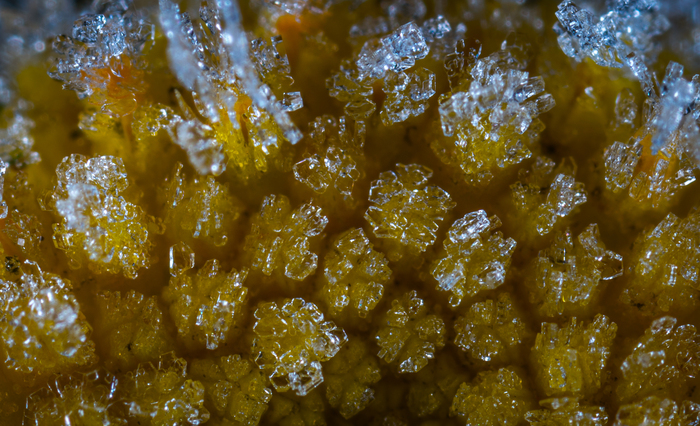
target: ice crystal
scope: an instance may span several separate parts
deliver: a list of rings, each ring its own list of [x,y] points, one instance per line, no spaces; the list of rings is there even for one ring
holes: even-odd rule
[[[616,416],[616,420],[613,426],[641,426],[648,425],[671,426],[691,426],[697,424],[700,419],[700,405],[694,402],[686,400],[679,404],[669,399],[662,399],[655,396],[650,396],[636,403],[621,406]]]
[[[231,226],[238,218],[241,212],[240,201],[230,194],[228,187],[218,182],[211,176],[196,178],[188,182],[182,171],[183,165],[178,163],[165,188],[166,223],[171,226],[180,227],[193,237],[211,241],[214,245],[219,246],[226,244],[231,230]]]
[[[365,43],[356,61],[358,76],[361,81],[372,82],[384,78],[389,71],[398,72],[405,71],[415,65],[416,60],[424,58],[428,54],[429,50],[420,28],[412,21],[396,29],[390,34],[380,39],[374,39]]]
[[[344,110],[347,115],[357,120],[362,120],[371,116],[376,111],[376,104],[370,99],[374,92],[373,87],[369,84],[362,81],[357,71],[352,64],[343,63],[339,71],[326,80],[326,85],[330,95],[340,101],[345,103]]]
[[[366,343],[360,339],[351,337],[347,345],[343,346],[336,356],[324,366],[326,387],[326,396],[331,406],[338,410],[344,419],[349,419],[365,409],[374,399],[374,391],[370,386],[379,381],[381,377],[381,372],[376,358],[370,353]]]
[[[554,30],[557,34],[560,47],[566,55],[580,61],[588,57],[601,66],[618,68],[626,65],[640,81],[645,90],[649,95],[653,89],[653,81],[646,63],[651,62],[655,59],[657,49],[653,39],[667,30],[670,24],[666,17],[659,12],[658,2],[642,0],[629,1],[617,0],[607,3],[609,7],[606,13],[597,18],[590,10],[580,9],[572,0],[566,0],[559,4],[556,16],[559,22],[554,25]]]
[[[74,267],[78,267],[87,261],[90,267],[100,271],[115,273],[123,272],[128,278],[136,278],[139,268],[150,266],[150,252],[152,244],[149,238],[148,224],[153,220],[147,216],[140,207],[127,201],[121,194],[129,185],[124,164],[121,159],[109,156],[102,156],[89,159],[79,154],[74,154],[65,158],[58,166],[56,172],[58,179],[53,189],[46,196],[48,203],[44,206],[54,209],[62,220],[54,225],[54,244],[69,256]]]
[[[550,247],[539,252],[531,267],[530,288],[530,299],[542,316],[553,317],[564,314],[569,315],[588,312],[588,308],[598,300],[602,281],[613,279],[623,274],[622,256],[606,249],[601,240],[597,224],[590,224],[575,239],[569,229],[555,235],[554,241]]]
[[[247,306],[246,301],[248,290],[243,284],[249,272],[244,267],[240,272],[233,270],[229,273],[220,270],[219,262],[215,259],[210,259],[198,271],[189,273],[183,268],[181,273],[170,278],[170,282],[163,292],[163,298],[170,306],[170,314],[177,328],[179,337],[186,345],[203,346],[211,350],[218,348],[236,334]]]
[[[96,3],[91,13],[85,14],[74,22],[71,36],[62,35],[53,40],[54,60],[48,75],[64,83],[64,88],[75,90],[80,98],[86,98],[103,112],[118,116],[129,114],[135,110],[145,92],[143,53],[154,37],[154,26],[138,15],[130,5],[131,1],[105,1]]]
[[[177,358],[172,355],[164,355],[157,364],[147,364],[141,365],[135,370],[126,374],[119,385],[117,395],[124,412],[131,422],[142,425],[201,425],[208,421],[210,417],[208,410],[204,407],[204,387],[202,383],[196,380],[188,379],[186,374],[187,362],[183,359]]]
[[[427,106],[427,100],[435,94],[435,76],[431,71],[421,68],[408,72],[404,72],[413,67],[418,60],[426,57],[430,49],[423,34],[430,34],[430,27],[424,31],[413,22],[408,22],[384,37],[371,39],[365,42],[354,63],[344,62],[337,73],[327,79],[326,84],[331,96],[345,103],[345,113],[356,119],[364,119],[373,114],[376,108],[374,101],[368,98],[375,92],[371,84],[379,80],[384,80],[384,90],[387,96],[381,116],[384,125],[405,121],[408,117],[422,114]],[[436,38],[445,31],[444,24],[442,27],[433,29],[432,38]],[[355,27],[353,34],[369,33]],[[371,29],[370,33],[380,34],[383,30]]]
[[[606,185],[614,194],[626,189],[631,198],[639,202],[648,202],[655,208],[667,202],[680,190],[696,180],[694,172],[700,157],[700,131],[697,121],[700,115],[697,105],[700,100],[700,77],[695,76],[691,83],[682,78],[683,68],[679,63],[669,62],[663,81],[660,84],[659,95],[653,95],[646,100],[644,107],[645,111],[643,125],[627,143],[615,142],[605,151]]]
[[[446,413],[460,385],[468,379],[468,374],[460,367],[459,362],[447,353],[442,353],[435,361],[419,371],[411,381],[408,391],[407,403],[409,411],[420,418],[426,417],[444,412]]]
[[[21,267],[21,279],[14,281],[0,280],[1,291],[0,302],[5,313],[0,322],[0,332],[5,366],[11,370],[23,373],[30,383],[35,376],[42,376],[69,370],[75,367],[91,365],[95,360],[94,343],[90,340],[91,328],[81,311],[73,293],[71,283],[53,274],[42,271],[36,263],[27,260]]]
[[[551,231],[560,219],[569,215],[581,204],[587,201],[586,191],[583,184],[575,180],[576,166],[572,159],[566,159],[555,168],[555,162],[544,157],[538,157],[529,171],[521,170],[519,174],[521,180],[511,185],[511,189],[516,209],[523,215],[526,215],[526,220],[539,235],[546,235]]]
[[[324,316],[316,306],[299,298],[285,300],[281,303],[267,302],[259,305],[254,314],[256,320],[253,328],[255,336],[252,346],[253,357],[257,365],[268,375],[275,389],[281,392],[292,390],[299,396],[303,396],[323,382],[324,378],[321,368],[321,362],[327,361],[334,357],[347,341],[346,333],[330,321],[324,321]]]
[[[608,423],[608,415],[603,407],[586,405],[581,405],[577,398],[572,398],[564,397],[562,398],[553,398],[540,401],[540,405],[545,408],[540,410],[530,411],[525,415],[525,418],[531,426],[563,426],[567,425],[590,426],[606,426]]]
[[[261,271],[268,276],[277,270],[283,270],[285,277],[298,281],[302,280],[314,272],[317,266],[318,256],[310,249],[311,239],[318,236],[328,223],[328,219],[324,216],[320,208],[310,203],[304,204],[292,212],[289,200],[285,195],[270,195],[264,199],[260,213],[254,218],[251,232],[246,238],[244,248],[252,258],[252,268]]]
[[[180,102],[182,118],[173,131],[173,139],[187,150],[196,165],[198,156],[208,158],[198,169],[200,173],[220,174],[226,164],[221,156],[225,153],[228,157],[228,163],[234,166],[241,179],[246,180],[268,170],[268,161],[274,161],[279,154],[280,142],[285,139],[294,144],[303,136],[289,118],[288,111],[300,108],[301,100],[297,93],[287,92],[279,101],[274,91],[290,84],[289,67],[286,57],[282,57],[276,47],[280,39],[249,41],[243,27],[237,1],[217,0],[214,5],[203,4],[200,10],[201,21],[194,23],[187,13],[180,13],[178,6],[167,0],[160,0],[160,21],[168,40],[168,56],[173,72],[185,88],[192,92],[197,110],[204,120],[199,119],[184,103]]]
[[[205,393],[205,403],[212,408],[212,422],[218,421],[222,424],[243,425],[257,425],[265,412],[272,397],[272,390],[268,388],[268,379],[252,362],[238,355],[229,355],[218,358],[194,360],[191,364],[189,374],[204,385]]]
[[[528,333],[526,326],[508,293],[500,293],[497,299],[488,299],[482,302],[474,303],[469,309],[465,316],[458,317],[454,325],[456,334],[454,342],[461,349],[466,352],[470,361],[480,364],[501,364],[508,361],[517,359],[517,348],[525,339]]]
[[[415,373],[425,367],[428,363],[446,343],[446,329],[443,321],[438,315],[428,314],[428,309],[423,300],[419,298],[416,291],[412,290],[401,297],[392,301],[391,307],[384,317],[383,324],[376,335],[375,339],[380,349],[378,355],[383,360],[394,365],[399,373]]]
[[[700,242],[700,211],[693,211],[686,218],[680,219],[671,213],[652,229],[641,235],[634,247],[631,264],[632,278],[622,296],[623,301],[649,314],[667,312],[672,308],[686,311],[696,306],[698,302],[697,285],[700,262],[700,253],[698,249]]]
[[[172,350],[172,343],[169,333],[166,331],[162,313],[156,296],[147,297],[132,290],[123,294],[118,291],[114,292],[104,291],[97,294],[95,306],[103,315],[95,324],[96,333],[103,339],[104,344],[99,347],[106,366],[113,370],[126,371],[136,367],[139,363],[155,361],[162,354]]]
[[[418,116],[425,112],[428,105],[428,101],[436,92],[436,82],[434,73],[424,68],[418,68],[408,72],[392,73],[385,79],[384,86],[384,90],[387,96],[384,102],[383,108],[380,115],[383,123],[385,126],[406,121],[410,116]]]
[[[351,201],[354,184],[365,174],[360,164],[364,158],[362,150],[365,140],[366,127],[364,122],[358,121],[351,127],[350,120],[345,117],[338,119],[328,114],[315,119],[310,125],[310,144],[312,153],[305,154],[305,158],[293,166],[294,177],[318,194],[327,194],[332,197],[337,191],[347,204]]]
[[[520,376],[511,366],[494,371],[481,372],[472,383],[462,383],[452,402],[449,415],[458,417],[470,425],[499,426],[514,426],[522,423],[526,413],[533,404],[533,397]]]
[[[362,229],[354,228],[341,234],[335,240],[324,260],[323,289],[325,300],[330,309],[330,315],[334,316],[338,315],[349,306],[361,317],[366,317],[375,307],[383,295],[384,286],[391,277],[391,271],[383,254],[375,250]]]
[[[309,426],[322,426],[327,424],[325,412],[327,408],[323,395],[320,389],[315,389],[302,397],[292,393],[274,393],[270,403],[269,408],[263,420],[270,424]]]
[[[454,223],[450,229],[444,243],[445,254],[433,266],[431,273],[438,282],[438,289],[450,293],[449,304],[453,307],[459,306],[465,297],[471,297],[482,291],[494,289],[503,284],[516,243],[512,238],[504,239],[502,233],[493,231],[502,225],[500,221],[495,215],[489,218],[482,209],[468,214]]]
[[[29,102],[19,99],[13,97],[12,101],[5,105],[0,101],[1,114],[0,115],[0,122],[4,122],[4,126],[0,127],[0,158],[3,162],[20,167],[40,161],[40,157],[38,153],[33,151],[34,139],[31,132],[35,126],[34,121],[30,118],[28,114],[32,106]]]
[[[587,397],[599,390],[603,383],[605,378],[603,370],[610,355],[610,349],[617,332],[617,325],[605,316],[598,314],[587,326],[573,318],[565,326],[560,327],[555,323],[542,323],[541,332],[537,335],[535,345],[532,352],[532,358],[539,386],[547,396],[568,396]]]
[[[456,52],[446,57],[445,64],[453,91],[441,97],[439,109],[443,135],[437,136],[431,144],[433,150],[443,162],[460,170],[465,180],[472,185],[487,185],[500,170],[521,162],[531,156],[530,148],[544,129],[544,125],[537,117],[554,107],[554,99],[545,90],[543,77],[532,77],[524,70],[526,63],[521,57],[524,48],[517,39],[506,39],[501,50],[482,58],[478,58],[479,52],[466,53],[463,42],[457,46]]]
[[[628,401],[645,397],[651,395],[660,397],[667,396],[683,395],[688,386],[688,382],[700,372],[700,364],[697,358],[697,354],[700,349],[700,336],[693,325],[677,325],[677,319],[670,317],[663,317],[654,321],[637,343],[632,352],[621,365],[622,379],[617,391],[621,401]]]
[[[397,164],[396,171],[387,171],[380,174],[378,179],[372,182],[369,196],[370,206],[364,216],[372,228],[375,235],[380,238],[389,238],[414,251],[422,252],[435,242],[437,230],[444,217],[455,205],[447,192],[436,186],[427,186],[427,181],[432,175],[432,171],[426,167],[416,164],[405,165]]]
[[[46,386],[30,395],[27,400],[28,416],[26,424],[38,426],[43,425],[69,425],[78,424],[88,426],[113,426],[126,424],[126,420],[113,413],[111,408],[115,403],[115,392],[118,382],[116,378],[105,372],[97,370],[87,374],[65,375],[60,375],[50,382]]]

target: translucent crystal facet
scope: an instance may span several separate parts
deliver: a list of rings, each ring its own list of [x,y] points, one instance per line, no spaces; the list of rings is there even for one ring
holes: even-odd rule
[[[429,314],[424,301],[418,297],[417,292],[414,290],[407,293],[400,298],[392,301],[391,307],[385,315],[383,325],[376,334],[375,339],[380,349],[378,355],[383,360],[394,365],[399,373],[415,373],[425,367],[428,363],[446,343],[446,330],[443,320],[437,315]]]
[[[373,181],[369,196],[370,206],[365,214],[365,218],[369,223],[375,235],[380,238],[390,238],[411,249],[420,252],[424,251],[435,242],[437,230],[444,217],[455,205],[448,193],[436,186],[427,186],[427,181],[432,175],[432,171],[426,167],[415,164],[408,165],[398,164],[395,171],[389,171],[381,173],[378,180]]]
[[[453,400],[450,410],[450,415],[457,417],[469,424],[491,426],[506,426],[522,424],[525,414],[533,406],[533,397],[520,375],[511,366],[497,370],[481,372],[472,383],[462,383]]]
[[[64,371],[81,366],[88,366],[95,362],[94,343],[90,340],[91,328],[80,309],[72,290],[71,281],[64,280],[57,275],[42,271],[36,263],[28,261],[21,266],[19,278],[11,281],[0,281],[2,288],[0,300],[5,314],[0,322],[5,367],[9,369],[23,374],[30,383],[33,377],[47,375]]]
[[[551,95],[544,92],[544,80],[540,77],[530,77],[511,51],[511,46],[506,43],[506,48],[483,58],[464,57],[463,43],[455,53],[445,59],[445,66],[451,78],[452,92],[441,97],[439,109],[442,135],[437,135],[430,145],[442,162],[458,169],[466,182],[472,185],[481,186],[488,184],[499,171],[519,163],[531,156],[531,148],[545,127],[537,117],[554,107],[554,101]]]
[[[544,407],[542,409],[528,412],[525,416],[525,418],[531,426],[554,426],[563,425],[598,426],[604,426],[608,424],[609,417],[604,408],[599,406],[582,405],[577,398],[564,397],[560,398],[553,398],[540,401],[540,405]]]
[[[47,197],[50,201],[53,208],[61,220],[54,225],[54,244],[68,255],[77,267],[86,261],[91,268],[111,273],[123,272],[128,278],[136,278],[139,269],[150,266],[150,253],[152,245],[149,235],[148,225],[150,220],[140,207],[127,201],[121,194],[129,185],[124,164],[121,159],[108,156],[96,157],[89,159],[77,153],[65,158],[56,169],[57,183]]]
[[[246,299],[249,290],[243,286],[248,272],[245,268],[239,272],[234,269],[229,272],[222,271],[218,261],[214,259],[208,261],[196,272],[184,273],[171,277],[169,285],[163,290],[163,298],[170,306],[170,314],[177,327],[179,337],[187,345],[196,346],[200,345],[213,350],[224,344],[236,334],[247,308]]]
[[[74,23],[71,36],[60,35],[53,40],[54,59],[49,75],[64,83],[64,88],[75,90],[80,98],[85,98],[104,112],[117,116],[122,116],[133,112],[145,93],[143,54],[153,40],[155,33],[153,25],[128,7],[128,2],[103,2],[95,4],[93,12],[82,16]]]
[[[365,140],[366,127],[364,122],[358,121],[351,127],[351,121],[346,117],[341,117],[338,121],[334,116],[325,115],[318,118],[311,123],[310,142],[312,148],[305,158],[293,166],[294,177],[318,194],[326,194],[331,197],[338,192],[347,203],[353,198],[352,193],[355,183],[365,174],[360,164],[364,158],[362,150]]]
[[[57,424],[79,424],[89,426],[103,425],[108,426],[125,424],[126,420],[116,413],[112,408],[116,401],[115,396],[115,389],[119,381],[113,376],[105,372],[97,370],[86,374],[60,375],[50,382],[43,388],[30,395],[27,401],[27,407],[29,412],[28,423],[32,425]]]
[[[208,421],[211,415],[204,406],[205,387],[201,382],[187,378],[187,362],[171,354],[163,356],[157,363],[142,364],[137,369],[126,374],[119,385],[116,398],[120,401],[120,411],[124,412],[131,422],[144,425],[181,424],[201,425]]]
[[[354,228],[339,235],[324,260],[323,286],[324,298],[330,309],[330,314],[336,316],[349,306],[361,317],[366,317],[369,312],[373,310],[383,295],[383,288],[391,276],[391,271],[383,254],[375,250],[362,229]]]
[[[580,314],[588,311],[588,307],[598,299],[603,281],[621,276],[623,272],[622,257],[606,248],[602,241],[596,224],[591,224],[575,238],[569,230],[556,234],[552,245],[538,254],[531,267],[531,275],[529,281],[531,302],[535,304],[539,313],[544,316],[551,317],[564,314]]]
[[[565,160],[556,167],[554,162],[544,157],[537,157],[530,171],[521,171],[519,181],[511,185],[511,189],[516,209],[523,215],[527,216],[526,220],[528,225],[532,225],[537,234],[542,235],[548,234],[560,219],[569,215],[581,204],[587,201],[587,197],[584,185],[575,180],[576,166],[571,160]]]
[[[266,275],[270,275],[277,270],[283,270],[284,275],[288,278],[300,281],[314,272],[317,266],[318,256],[312,252],[310,247],[312,240],[320,234],[328,223],[328,219],[324,216],[320,208],[309,202],[292,211],[289,199],[283,195],[270,195],[264,199],[260,213],[253,220],[252,230],[245,240],[245,249],[252,258],[252,268],[262,271]]]
[[[591,395],[600,389],[605,379],[604,370],[611,351],[611,346],[617,332],[617,325],[604,315],[598,314],[587,326],[573,318],[564,326],[560,327],[554,323],[543,323],[541,331],[537,336],[531,357],[536,372],[538,384],[547,396],[563,396],[570,395],[580,397],[585,397]]]
[[[183,164],[177,164],[174,173],[166,184],[165,194],[166,198],[166,223],[171,226],[179,227],[195,238],[200,238],[211,242],[215,245],[220,246],[225,244],[231,231],[231,224],[235,222],[240,215],[240,202],[231,194],[226,186],[219,183],[211,175],[204,178],[195,178],[188,182],[182,172]]]
[[[698,300],[697,286],[700,263],[700,252],[698,248],[700,243],[700,212],[694,210],[683,220],[671,213],[652,229],[641,235],[634,247],[631,263],[631,269],[634,278],[629,280],[627,287],[622,295],[622,300],[648,314],[655,314],[669,311],[672,307],[685,311],[697,306]]]
[[[173,349],[173,343],[169,334],[166,330],[162,312],[155,296],[147,297],[132,290],[123,294],[119,292],[104,291],[99,293],[96,298],[96,306],[99,311],[104,313],[104,317],[95,323],[96,332],[103,338],[105,343],[99,347],[100,355],[110,369],[125,371],[134,368],[140,363],[156,361],[159,356]]]
[[[517,349],[524,341],[528,333],[526,326],[514,304],[511,296],[507,293],[501,293],[497,299],[488,299],[482,302],[474,303],[469,309],[465,316],[458,317],[455,323],[456,336],[454,342],[462,350],[466,352],[470,360],[478,364],[500,364],[517,358]]]
[[[501,225],[500,221],[495,215],[489,218],[482,209],[468,214],[454,223],[450,229],[444,243],[445,255],[435,262],[431,272],[433,276],[438,282],[438,289],[450,293],[449,304],[453,307],[460,305],[464,298],[471,297],[484,290],[492,290],[504,283],[506,273],[510,265],[510,259],[516,244],[512,238],[504,239],[502,233],[493,231]]]
[[[696,376],[700,371],[700,367],[696,355],[700,349],[700,337],[694,325],[677,325],[677,319],[670,317],[663,317],[654,321],[641,338],[621,365],[622,380],[618,387],[617,392],[622,401],[638,400],[650,395],[659,397],[683,395],[687,389],[689,379]]]
[[[377,359],[371,354],[367,344],[360,339],[351,337],[346,345],[341,349],[337,355],[324,366],[326,389],[326,396],[331,406],[338,410],[345,420],[351,418],[366,408],[374,399],[374,391],[371,386],[381,379],[381,372]]]
[[[322,383],[324,379],[320,364],[333,358],[347,341],[346,333],[330,321],[324,321],[324,316],[315,305],[300,298],[286,300],[280,303],[269,302],[259,305],[254,314],[256,323],[253,328],[255,335],[252,347],[253,357],[256,363],[269,377],[274,388],[281,392],[292,390],[299,396],[303,396]]]
[[[268,378],[252,362],[238,355],[229,355],[218,358],[193,360],[190,366],[189,375],[203,384],[204,390],[205,404],[212,408],[211,421],[222,424],[245,425],[257,425],[265,412],[272,397],[272,391],[269,387]]]

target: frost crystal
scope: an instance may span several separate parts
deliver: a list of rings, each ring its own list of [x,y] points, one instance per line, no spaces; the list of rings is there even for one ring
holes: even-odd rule
[[[622,401],[627,401],[643,398],[649,395],[674,397],[685,395],[689,385],[689,381],[700,373],[700,364],[696,355],[700,349],[700,337],[694,325],[683,325],[677,326],[677,319],[670,317],[663,317],[654,321],[637,343],[632,352],[623,362],[621,368],[623,378],[618,387],[617,393]]]
[[[350,338],[348,344],[343,347],[336,356],[327,363],[324,367],[326,378],[326,396],[331,406],[337,409],[345,419],[349,419],[367,407],[374,399],[374,391],[370,386],[377,382],[381,379],[381,371],[377,360],[369,351],[369,347],[359,338]]]
[[[68,370],[77,366],[86,366],[95,363],[94,344],[89,338],[91,330],[90,326],[84,317],[72,292],[72,287],[70,282],[50,273],[43,272],[35,262],[26,261],[21,268],[21,278],[16,281],[8,281],[0,280],[0,303],[5,314],[0,321],[0,333],[5,364],[9,369],[24,374],[29,383],[34,377],[52,374]]]
[[[54,243],[58,249],[64,250],[73,262],[72,266],[79,267],[86,259],[92,269],[113,273],[123,272],[128,278],[136,278],[138,269],[150,266],[150,253],[152,244],[149,238],[148,224],[153,220],[146,216],[141,208],[125,200],[121,194],[129,185],[124,164],[121,159],[109,156],[104,156],[88,159],[78,153],[65,158],[58,166],[56,172],[58,179],[54,188],[45,196],[49,202],[46,207],[53,208],[62,220],[54,225]]]
[[[540,405],[546,408],[544,409],[528,412],[525,416],[525,418],[531,426],[563,426],[567,425],[590,426],[604,426],[608,425],[608,415],[603,407],[586,405],[581,405],[577,398],[562,397],[564,398],[553,398],[540,401]]]
[[[409,386],[407,402],[408,410],[420,418],[424,418],[445,411],[449,406],[460,385],[469,377],[465,370],[460,366],[458,361],[447,353],[443,353],[435,361],[416,373]]]
[[[34,121],[27,115],[31,108],[31,104],[21,99],[14,99],[5,106],[0,99],[0,107],[2,111],[0,115],[0,122],[4,122],[5,126],[0,129],[0,159],[6,163],[20,167],[40,161],[40,155],[36,152],[32,151],[34,144],[34,139],[31,132],[35,125]]]
[[[375,339],[380,348],[378,356],[387,362],[394,364],[399,373],[414,373],[419,371],[427,365],[430,360],[434,358],[437,350],[442,349],[446,342],[446,331],[443,320],[438,315],[429,315],[424,301],[418,297],[416,291],[412,290],[398,299],[394,300],[382,323],[383,327],[379,329]]]
[[[202,173],[220,174],[224,169],[223,152],[228,156],[228,163],[233,166],[243,181],[267,171],[268,161],[277,162],[282,139],[286,139],[294,145],[303,136],[289,118],[288,112],[301,107],[299,94],[295,92],[283,92],[291,83],[288,60],[277,51],[278,38],[267,40],[257,39],[249,43],[243,28],[237,1],[218,0],[215,7],[203,2],[200,12],[201,21],[194,23],[187,13],[180,13],[178,6],[167,0],[160,0],[160,21],[168,40],[168,57],[174,73],[185,88],[192,92],[197,112],[204,118],[203,122],[184,102],[180,103],[182,117],[172,133],[173,139],[188,151],[192,162],[193,154],[210,152],[205,157],[214,157],[207,167],[197,168]]]
[[[608,12],[597,18],[588,10],[578,8],[572,0],[566,0],[559,4],[556,16],[559,22],[554,25],[554,30],[558,35],[559,44],[565,54],[579,61],[588,56],[598,65],[619,68],[626,65],[641,82],[647,94],[651,94],[653,83],[650,72],[645,63],[655,60],[657,48],[652,39],[666,31],[671,26],[666,17],[658,12],[659,6],[656,1],[638,0],[629,1],[615,0],[607,3],[609,7]]]
[[[670,213],[654,228],[641,236],[634,247],[631,268],[633,274],[622,296],[623,301],[649,314],[667,312],[673,308],[683,311],[691,310],[697,306],[698,302],[697,282],[700,262],[700,212],[696,210],[683,220]]]
[[[414,251],[422,252],[435,242],[437,230],[444,217],[455,205],[447,192],[436,186],[426,186],[428,180],[432,175],[432,171],[426,167],[416,164],[405,165],[397,164],[396,171],[387,171],[380,174],[379,179],[372,182],[369,197],[370,206],[364,216],[372,228],[375,235],[380,238],[389,238]]]
[[[543,77],[531,77],[524,69],[527,64],[521,52],[525,47],[520,40],[509,38],[504,42],[501,50],[483,58],[478,58],[479,53],[464,52],[464,43],[459,44],[454,53],[446,57],[445,65],[452,88],[452,93],[441,96],[439,110],[443,134],[435,138],[431,144],[433,150],[443,162],[460,170],[465,180],[472,185],[487,185],[499,170],[519,163],[531,156],[530,148],[545,127],[537,117],[554,107],[554,100],[551,95],[545,92]]]
[[[667,203],[678,191],[696,180],[694,172],[700,162],[700,129],[697,122],[700,117],[700,76],[695,76],[691,83],[682,78],[683,68],[679,63],[669,62],[665,76],[660,85],[659,95],[654,94],[645,101],[644,121],[642,126],[627,143],[615,142],[605,151],[606,181],[607,188],[616,193],[627,189],[631,198],[639,202],[645,202],[656,208]]]
[[[597,301],[601,288],[600,282],[621,276],[623,272],[622,256],[606,249],[600,238],[597,224],[590,224],[575,240],[569,230],[556,234],[553,244],[547,249],[539,252],[537,259],[533,262],[531,276],[529,280],[530,290],[530,299],[542,316],[553,317],[564,314],[569,315],[579,315],[588,311],[588,307]]]
[[[324,316],[314,304],[306,302],[302,298],[288,299],[281,303],[269,302],[259,305],[254,314],[256,321],[254,327],[255,336],[252,346],[253,358],[258,366],[269,376],[274,388],[280,392],[292,390],[299,396],[303,396],[322,383],[324,379],[321,367],[321,362],[327,361],[334,357],[347,341],[346,333],[330,321],[324,321]]]
[[[383,123],[386,126],[405,121],[412,116],[418,116],[425,112],[428,105],[428,101],[436,92],[436,82],[434,73],[424,68],[418,68],[412,71],[397,73],[392,73],[385,79],[384,90],[387,96],[384,102],[384,107],[380,115]]]
[[[391,277],[391,271],[383,254],[375,250],[362,229],[353,228],[338,236],[324,260],[323,289],[325,299],[330,309],[330,315],[337,316],[349,305],[361,317],[366,317],[369,311],[373,310],[381,298],[384,286]]]
[[[517,348],[524,340],[528,332],[525,324],[513,303],[511,296],[507,293],[501,293],[496,300],[490,299],[475,303],[471,306],[465,316],[459,316],[454,325],[456,334],[455,343],[459,348],[466,352],[470,360],[477,363],[500,364],[517,359]]]
[[[472,297],[481,291],[494,289],[503,284],[516,243],[512,238],[505,240],[500,232],[491,233],[502,224],[496,216],[488,218],[485,211],[480,210],[468,214],[454,223],[450,229],[444,243],[445,255],[438,260],[433,267],[431,273],[438,282],[438,289],[450,293],[449,305],[453,307],[459,306],[465,297]]]
[[[662,399],[655,396],[650,396],[636,403],[621,406],[616,416],[616,420],[613,426],[642,426],[649,425],[672,426],[691,426],[697,424],[700,419],[700,404],[687,400],[683,401],[680,405],[669,399]]]
[[[114,414],[111,409],[115,402],[115,389],[118,383],[115,377],[102,371],[97,370],[87,374],[65,375],[58,376],[44,387],[30,395],[27,400],[28,425],[79,425],[96,425],[113,426],[125,424],[126,420]]]
[[[583,322],[577,322],[576,318],[572,318],[565,326],[560,328],[556,323],[542,323],[541,332],[537,335],[535,345],[532,352],[532,360],[536,373],[538,384],[547,396],[558,396],[571,395],[579,397],[587,397],[599,390],[604,381],[603,371],[610,353],[610,349],[617,332],[617,325],[605,316],[598,313],[591,323],[584,327]]]
[[[361,81],[357,71],[351,64],[341,64],[340,71],[327,79],[326,84],[330,95],[340,101],[345,103],[344,110],[347,115],[357,120],[362,120],[371,116],[376,111],[376,105],[371,99],[373,93],[373,87],[369,84]]]
[[[327,407],[321,389],[315,389],[303,396],[299,396],[293,393],[274,393],[270,403],[270,408],[266,414],[265,419],[269,424],[289,425],[310,426],[326,424],[326,413]]]
[[[449,415],[458,417],[470,425],[497,426],[514,426],[522,424],[526,412],[533,404],[533,397],[520,376],[511,366],[494,371],[481,372],[472,383],[462,383],[453,399]]]
[[[100,354],[108,368],[120,371],[126,371],[136,367],[139,363],[155,361],[162,354],[172,349],[172,342],[168,331],[166,331],[162,313],[156,296],[147,297],[132,290],[123,294],[118,291],[114,292],[104,291],[97,294],[95,306],[103,315],[95,324],[96,334],[101,336],[103,344],[98,348],[102,350]]]
[[[166,198],[166,223],[171,226],[180,227],[193,237],[207,240],[218,246],[225,245],[228,239],[228,235],[231,231],[231,225],[239,218],[241,210],[240,202],[230,194],[227,186],[219,183],[211,176],[195,178],[188,183],[182,173],[183,165],[178,163],[172,176],[166,184],[165,194]]]
[[[201,382],[187,378],[187,363],[184,359],[178,358],[171,354],[165,354],[157,364],[150,364],[141,365],[134,371],[127,373],[120,383],[117,392],[117,397],[124,411],[132,423],[144,425],[184,424],[197,425],[203,424],[209,420],[210,414],[204,406],[204,387]]]
[[[233,270],[228,273],[221,271],[218,260],[213,259],[207,261],[204,266],[195,273],[183,272],[171,278],[169,284],[163,291],[163,298],[170,306],[170,314],[178,330],[178,335],[186,345],[199,346],[204,346],[212,351],[227,342],[239,327],[246,308],[246,298],[249,290],[243,284],[249,272],[244,268],[240,272]]]
[[[364,122],[360,121],[354,123],[354,129],[350,124],[350,120],[342,116],[338,121],[334,116],[324,115],[315,119],[310,125],[310,143],[313,154],[307,153],[304,159],[293,166],[294,177],[318,194],[326,194],[330,199],[336,192],[341,194],[346,203],[351,202],[354,183],[365,174],[359,164],[364,160],[363,148],[365,140],[366,127]]]
[[[583,184],[575,180],[576,166],[572,159],[566,159],[555,168],[555,163],[544,157],[538,157],[532,167],[531,171],[521,170],[519,174],[521,179],[511,186],[515,206],[522,215],[526,215],[526,220],[539,235],[546,235],[552,230],[558,221],[572,213],[576,207],[587,200],[585,189]]]
[[[80,98],[87,98],[90,103],[100,108],[102,112],[117,116],[129,114],[135,110],[145,93],[144,70],[145,66],[142,56],[149,43],[154,39],[154,27],[134,12],[130,5],[131,1],[106,1],[96,3],[93,12],[82,16],[74,23],[71,36],[60,35],[53,41],[54,59],[48,75],[64,83],[64,88],[75,90]]]
[[[428,53],[429,49],[419,27],[412,21],[398,28],[390,34],[378,40],[370,40],[363,46],[356,63],[360,81],[372,82],[384,78],[389,71],[400,72],[408,69],[414,66],[416,60],[424,58]]]
[[[317,266],[318,256],[311,251],[311,239],[320,235],[329,221],[323,214],[320,208],[308,202],[292,212],[289,200],[285,195],[270,195],[265,198],[260,213],[254,218],[250,234],[246,237],[244,248],[252,258],[252,269],[260,270],[266,275],[270,276],[274,271],[283,269],[286,277],[297,281],[301,281],[314,272]]]
[[[204,385],[205,393],[205,404],[213,409],[211,416],[214,423],[239,425],[257,425],[265,412],[272,397],[272,390],[268,388],[268,379],[252,362],[237,355],[230,355],[219,358],[195,360],[191,363],[189,374]]]
[[[384,125],[405,121],[411,116],[418,116],[426,110],[428,99],[435,94],[435,75],[429,70],[421,68],[408,72],[404,72],[415,65],[416,60],[427,57],[429,49],[423,34],[430,34],[431,26],[423,30],[412,21],[397,28],[391,33],[381,38],[369,39],[363,46],[354,63],[345,62],[341,65],[340,70],[325,82],[331,96],[345,103],[345,113],[357,120],[367,118],[375,112],[376,105],[370,98],[374,91],[372,85],[379,80],[384,80],[384,92],[388,95],[381,116]],[[444,24],[430,23],[437,28],[432,29],[432,39],[437,38],[447,31]],[[359,34],[360,30],[355,28],[355,34]],[[376,33],[382,30],[372,30]]]

